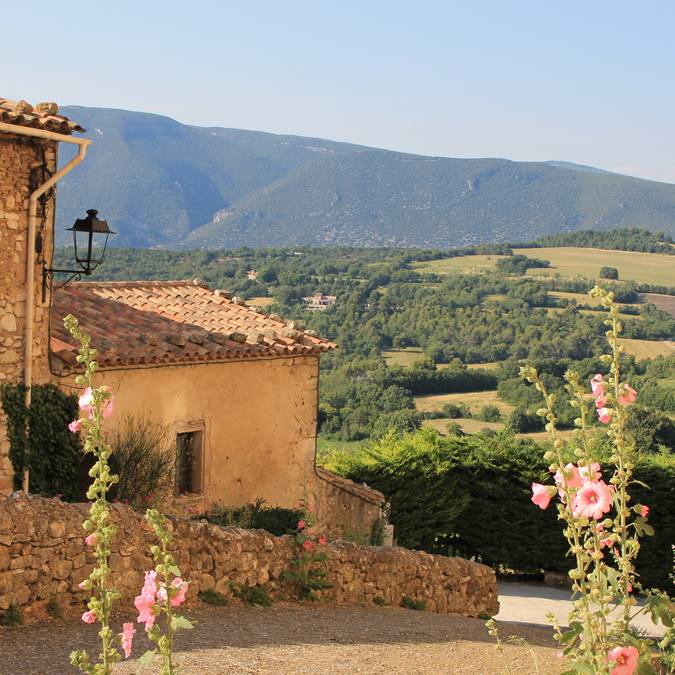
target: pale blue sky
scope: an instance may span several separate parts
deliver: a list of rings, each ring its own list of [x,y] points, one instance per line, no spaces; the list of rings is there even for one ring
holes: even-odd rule
[[[183,1],[47,2],[35,0],[29,3],[3,3],[0,96],[157,112],[187,123],[310,135],[420,153],[462,157],[495,156],[526,160],[557,159],[589,164],[628,174],[675,183],[675,3],[666,1],[568,0],[453,2],[416,0],[264,1]]]

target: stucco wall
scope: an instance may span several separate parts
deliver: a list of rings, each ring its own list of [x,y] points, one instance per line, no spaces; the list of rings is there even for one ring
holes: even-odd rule
[[[29,200],[31,191],[44,182],[56,169],[56,143],[48,141],[0,133],[0,383],[18,383],[23,381],[24,354],[25,274]],[[39,383],[49,380],[48,352],[49,294],[43,304],[41,265],[36,254],[34,308],[33,381]],[[44,200],[44,209],[38,204],[37,230],[42,232],[44,256],[51,262],[53,239],[54,200],[53,193]],[[7,455],[9,448],[6,436],[6,423],[0,409],[0,494],[11,492],[12,485],[12,469]]]
[[[343,485],[326,482],[319,477],[314,468],[317,417],[318,377],[318,356],[299,357],[122,370],[99,371],[98,383],[110,386],[115,396],[115,411],[108,423],[111,430],[128,415],[145,414],[169,428],[173,434],[185,430],[204,429],[203,500],[186,500],[190,508],[201,509],[216,505],[243,505],[262,497],[272,506],[295,507],[304,498],[321,522],[352,531],[368,531],[380,513],[381,496],[337,478]],[[59,385],[75,390],[73,378],[60,378]]]

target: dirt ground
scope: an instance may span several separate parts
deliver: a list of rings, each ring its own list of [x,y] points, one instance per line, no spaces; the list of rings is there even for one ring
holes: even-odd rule
[[[452,615],[442,615],[395,608],[357,607],[318,605],[304,606],[280,604],[268,609],[237,607],[218,608],[202,606],[186,610],[185,614],[195,623],[195,630],[180,632],[177,642],[177,659],[182,675],[271,673],[278,674],[396,673],[496,675],[506,672],[507,661],[511,662],[512,672],[530,675],[537,671],[531,658],[535,655],[541,675],[557,674],[562,670],[549,629],[519,624],[499,623],[502,639],[514,634],[527,639],[529,646],[505,645],[505,654],[498,654],[482,620]],[[75,672],[69,665],[68,654],[72,649],[84,647],[97,654],[97,628],[71,617],[12,628],[0,628],[0,674],[5,675],[60,675]],[[140,656],[148,647],[139,625],[133,655]],[[116,673],[130,675],[137,672],[132,658],[115,669]],[[118,629],[124,618],[119,616],[113,624]],[[156,666],[146,672],[159,672]]]

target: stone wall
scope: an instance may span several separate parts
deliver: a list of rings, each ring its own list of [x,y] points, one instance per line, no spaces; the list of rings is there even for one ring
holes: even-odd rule
[[[63,606],[82,605],[88,595],[77,587],[91,570],[93,559],[83,541],[82,522],[88,509],[85,504],[65,504],[55,499],[21,496],[0,501],[0,609],[5,609],[12,603],[34,611],[53,598]],[[342,541],[329,543],[330,560],[326,563],[333,588],[323,592],[327,600],[343,603],[369,603],[380,597],[389,605],[398,606],[404,595],[425,603],[428,611],[460,613],[471,616],[497,613],[498,607],[495,574],[491,568],[458,558],[449,558],[398,548],[364,547]],[[290,594],[281,576],[293,554],[293,540],[289,537],[275,537],[265,532],[217,527],[205,521],[174,520],[176,557],[186,578],[191,580],[190,597],[194,598],[199,590],[213,588],[226,595],[230,594],[229,582],[253,585],[268,584],[272,596]],[[128,606],[141,587],[143,571],[152,565],[148,552],[153,539],[139,514],[117,503],[113,508],[113,518],[119,529],[110,560],[114,581]]]
[[[0,383],[18,383],[23,381],[24,340],[26,243],[28,223],[29,198],[32,191],[46,180],[56,169],[56,142],[0,133],[0,271]],[[49,297],[42,303],[41,265],[36,254],[35,272],[33,368],[35,383],[49,380],[48,352]],[[51,260],[53,241],[54,197],[48,193],[44,201],[38,204],[37,231],[42,233],[44,255],[47,261]],[[6,423],[0,409],[0,495],[11,491],[12,471],[8,456],[9,445],[6,436]]]

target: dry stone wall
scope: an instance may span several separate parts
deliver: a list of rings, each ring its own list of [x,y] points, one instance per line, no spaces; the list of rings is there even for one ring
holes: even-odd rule
[[[341,541],[329,543],[330,560],[326,563],[332,588],[323,592],[325,599],[341,603],[369,603],[380,597],[388,605],[398,606],[404,596],[425,602],[428,611],[460,613],[471,616],[496,613],[498,608],[495,572],[489,567],[462,559],[431,555],[399,548],[365,547]],[[89,573],[94,561],[83,541],[82,523],[88,508],[85,504],[65,504],[56,499],[22,496],[0,501],[0,609],[5,609],[12,603],[35,611],[54,598],[63,606],[82,604],[88,595],[77,586]],[[275,537],[263,531],[223,528],[200,521],[176,519],[173,521],[176,557],[186,578],[191,580],[190,597],[194,598],[199,590],[213,588],[226,595],[230,595],[230,581],[252,586],[267,584],[272,595],[288,596],[291,590],[285,586],[283,575],[295,551],[291,537]],[[123,595],[123,602],[129,602],[140,590],[144,570],[152,566],[148,551],[153,539],[141,516],[128,507],[116,503],[112,508],[118,533],[110,560],[115,583]]]

